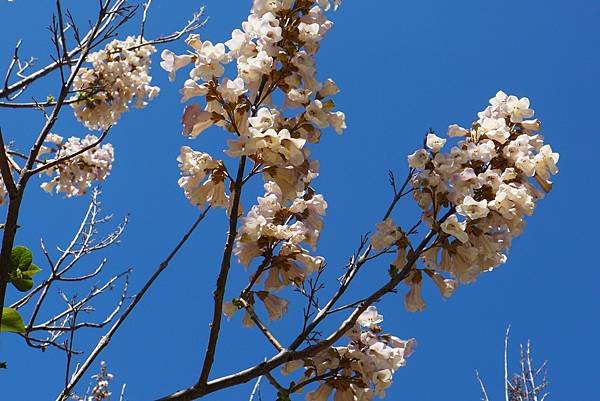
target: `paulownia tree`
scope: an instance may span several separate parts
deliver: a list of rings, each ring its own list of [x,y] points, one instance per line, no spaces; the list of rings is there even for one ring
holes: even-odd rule
[[[415,346],[415,339],[403,340],[382,330],[383,317],[374,305],[389,293],[402,291],[408,311],[423,311],[422,285],[432,282],[444,297],[450,297],[460,283],[469,283],[504,263],[513,238],[520,235],[538,200],[550,191],[558,157],[544,141],[528,99],[497,92],[470,126],[450,125],[446,136],[429,131],[416,151],[410,155],[402,181],[389,173],[393,193],[387,209],[374,218],[375,233],[361,237],[338,281],[325,280],[326,260],[316,251],[328,203],[318,189],[319,164],[310,153],[331,130],[341,135],[346,127],[345,116],[332,100],[340,90],[333,79],[317,80],[316,58],[322,41],[334,25],[329,19],[341,0],[253,0],[248,18],[221,44],[202,39],[196,32],[204,23],[202,10],[174,34],[152,39],[145,38],[144,29],[152,1],[133,6],[124,0],[99,0],[97,16],[86,32],[70,11],[57,0],[50,28],[55,55],[49,64],[35,71],[33,60],[23,60],[17,43],[0,92],[0,107],[39,110],[42,125],[35,141],[29,145],[0,136],[1,197],[5,210],[0,257],[0,299],[3,305],[1,331],[18,333],[29,347],[58,349],[66,354],[65,384],[58,390],[57,401],[75,397],[76,386],[132,311],[208,213],[219,213],[228,223],[213,296],[214,302],[204,359],[195,382],[160,399],[190,400],[262,377],[274,387],[281,401],[304,396],[308,401],[381,399]],[[103,286],[94,285],[83,299],[64,297],[64,309],[49,311],[44,300],[54,284],[84,286],[104,270],[105,262],[88,271],[84,266],[87,255],[100,252],[118,241],[128,220],[105,230],[111,219],[100,212],[99,191],[90,189],[109,175],[114,158],[113,146],[106,139],[130,107],[144,107],[160,90],[151,84],[150,65],[157,46],[181,39],[190,47],[184,55],[163,48],[160,65],[182,89],[182,134],[202,146],[201,132],[214,126],[224,131],[222,145],[225,157],[182,145],[178,159],[181,176],[178,183],[192,206],[200,210],[198,218],[135,295],[129,295],[129,270],[112,276]],[[68,197],[91,194],[90,204],[71,240],[56,257],[41,242],[45,261],[33,261],[29,246],[16,245],[23,197],[36,178],[42,190]],[[224,317],[230,318],[237,313],[243,314],[242,325],[258,329],[273,349],[273,356],[240,371],[216,378],[212,373]],[[293,338],[281,338],[268,324],[285,316],[291,302],[302,303],[301,326]],[[386,268],[387,275],[373,291],[353,299],[349,293],[368,264]],[[19,101],[32,85],[54,73],[61,79],[56,95],[30,102]],[[87,319],[93,301],[121,282],[123,288],[113,307],[99,322]],[[91,133],[82,138],[61,136],[53,130],[58,118],[67,118],[70,111]],[[104,331],[96,346],[81,355],[73,350],[73,339],[81,330],[94,328]],[[392,220],[400,202],[412,199],[422,209],[411,226],[401,227]],[[242,195],[262,180],[264,189],[253,204],[242,205]],[[249,281],[241,288],[232,288],[228,277],[249,273]],[[104,366],[96,378],[101,388],[110,378]],[[326,320],[338,322],[337,329],[323,333]],[[116,33],[130,32],[125,40],[115,39]],[[188,79],[178,79],[177,71],[185,69]],[[138,13],[142,26],[129,24]],[[243,273],[233,265],[242,265],[248,273]],[[41,275],[38,263],[48,267]]]

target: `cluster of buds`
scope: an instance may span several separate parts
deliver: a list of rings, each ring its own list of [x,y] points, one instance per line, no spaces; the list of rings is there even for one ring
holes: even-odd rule
[[[370,306],[367,310],[360,315],[354,328],[346,334],[349,339],[348,345],[343,347],[332,347],[312,358],[301,361],[295,361],[284,365],[283,374],[289,374],[304,365],[304,374],[299,384],[308,381],[317,376],[323,378],[317,388],[306,396],[306,401],[326,401],[335,390],[334,401],[371,401],[375,397],[384,398],[386,389],[392,384],[393,377],[397,370],[406,365],[406,360],[411,354],[416,344],[414,339],[402,340],[392,335],[383,333],[379,324],[383,321],[383,317],[374,306]]]
[[[147,105],[147,101],[155,97],[159,93],[159,88],[155,86],[150,86],[151,78],[149,72],[151,61],[150,56],[157,51],[153,46],[149,45],[140,46],[140,38],[131,36],[123,41],[114,40],[107,44],[103,50],[89,54],[86,61],[92,64],[91,68],[81,68],[74,79],[73,86],[77,96],[71,99],[76,118],[91,130],[104,130],[118,121],[122,113],[129,109],[129,105],[135,96],[135,107],[142,108]]]
[[[71,137],[65,141],[62,137],[55,134],[49,134],[46,139],[46,144],[41,150],[40,154],[53,155],[38,165],[41,167],[56,160],[63,159],[61,162],[45,170],[46,174],[54,177],[49,181],[44,183],[40,186],[47,192],[63,193],[68,197],[80,195],[84,195],[94,180],[102,181],[109,175],[114,159],[114,152],[112,144],[93,145],[99,142],[99,138],[93,135],[87,135],[83,138]],[[82,152],[86,148],[90,148]]]
[[[424,249],[421,256],[426,268],[412,271],[405,282],[411,287],[405,299],[408,310],[422,310],[425,306],[420,294],[423,272],[432,278],[444,296],[450,296],[456,286],[455,280],[443,278],[440,272],[446,272],[463,284],[471,282],[482,272],[489,271],[506,261],[513,238],[521,234],[525,225],[525,217],[533,214],[536,202],[552,189],[551,176],[558,172],[556,165],[560,156],[543,142],[543,137],[538,133],[541,125],[537,119],[531,119],[535,112],[530,108],[529,99],[510,96],[500,91],[490,101],[490,106],[478,114],[479,119],[468,129],[455,125],[449,126],[448,137],[461,139],[448,151],[444,151],[447,140],[439,137],[432,132],[427,135],[424,148],[418,150],[408,157],[408,162],[414,173],[412,180],[414,199],[423,211],[421,219],[437,234],[432,244]],[[371,244],[378,248],[398,246],[397,269],[404,267],[407,243],[406,234],[390,220],[380,224]]]

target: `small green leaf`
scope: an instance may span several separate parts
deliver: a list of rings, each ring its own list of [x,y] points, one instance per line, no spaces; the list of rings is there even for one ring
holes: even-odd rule
[[[34,282],[31,278],[24,275],[21,275],[21,277],[14,277],[10,279],[12,283],[16,289],[22,292],[26,292],[30,290],[33,286]]]
[[[12,272],[18,269],[23,271],[27,271],[32,262],[32,253],[27,247],[23,246],[16,246],[12,251],[9,265]]]
[[[22,275],[27,277],[30,278],[31,278],[36,274],[40,272],[41,272],[41,270],[37,265],[33,264],[31,264],[28,268],[27,270],[21,271]]]
[[[18,311],[12,308],[4,307],[2,314],[2,318],[0,326],[0,332],[8,332],[21,333],[25,332],[25,326],[23,321]]]

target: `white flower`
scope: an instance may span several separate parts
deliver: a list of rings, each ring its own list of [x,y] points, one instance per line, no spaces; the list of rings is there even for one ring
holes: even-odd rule
[[[489,210],[487,207],[487,200],[476,201],[475,199],[470,196],[466,196],[463,201],[456,209],[458,213],[464,216],[468,217],[473,220],[479,219],[488,216]]]
[[[233,54],[237,55],[250,56],[255,48],[251,41],[250,42],[251,36],[244,32],[239,29],[235,29],[232,33],[232,38],[224,43],[231,51]]]
[[[534,131],[539,131],[541,128],[541,123],[538,119],[535,119],[531,120],[526,120],[521,122],[522,127],[529,130]]]
[[[313,41],[315,42],[321,40],[320,29],[320,24],[316,23],[309,24],[302,22],[298,26],[299,36],[300,40],[305,41]]]
[[[338,87],[332,79],[327,79],[322,85],[318,92],[319,96],[323,97],[327,97],[335,95],[339,93],[340,91],[339,87]]]
[[[422,297],[421,292],[422,281],[420,277],[413,271],[406,281],[410,288],[405,297],[405,306],[408,311],[413,312],[423,311],[425,308],[425,303]]]
[[[424,149],[420,149],[408,156],[408,163],[410,167],[418,169],[424,169],[426,164],[429,159],[429,153]]]
[[[185,81],[183,88],[179,91],[183,96],[181,100],[182,103],[187,102],[190,98],[200,96],[204,96],[208,94],[208,87],[204,84],[200,85],[195,80],[189,79]]]
[[[227,318],[228,320],[232,320],[231,319],[235,313],[236,312],[238,311],[238,307],[231,301],[227,301],[223,303],[223,308],[222,306],[223,313]]]
[[[252,127],[262,131],[266,130],[273,127],[275,120],[275,115],[271,113],[271,111],[267,108],[260,108],[257,113],[255,117],[248,118],[248,121]]]
[[[510,132],[509,127],[506,126],[506,121],[503,119],[488,118],[484,118],[481,122],[481,126],[485,134],[488,138],[493,140],[501,144],[504,144],[510,136]]]
[[[536,174],[543,179],[548,179],[550,176],[558,173],[558,169],[556,165],[559,159],[559,154],[553,152],[550,145],[544,145],[534,159],[536,166]]]
[[[320,128],[325,128],[329,126],[329,116],[327,112],[323,108],[323,104],[320,100],[314,99],[309,105],[306,109],[306,113],[309,120],[316,124]]]
[[[161,67],[169,73],[169,80],[174,81],[177,70],[193,62],[195,57],[191,55],[183,55],[179,56],[166,48],[161,54],[161,59],[163,60],[160,64]]]
[[[448,127],[448,136],[451,137],[463,137],[465,136],[470,132],[466,129],[461,127],[456,124],[453,124]]]
[[[345,120],[345,115],[343,112],[339,111],[338,112],[330,113],[328,117],[329,124],[333,127],[337,134],[340,134],[347,128]]]
[[[534,111],[529,108],[530,102],[528,98],[524,97],[520,99],[514,96],[509,96],[506,103],[506,107],[508,112],[510,113],[511,121],[517,123],[522,122],[524,118],[528,118],[534,116]]]
[[[391,246],[396,242],[403,238],[403,234],[395,224],[392,219],[388,217],[386,220],[377,224],[377,229],[376,233],[372,236],[371,240],[371,244],[375,250],[379,250],[384,249]]]
[[[383,315],[379,314],[376,307],[371,305],[358,317],[357,322],[360,325],[364,327],[369,327],[372,325],[377,324],[383,321]]]
[[[304,90],[293,88],[286,94],[286,106],[293,108],[304,106],[310,102],[310,97],[313,91],[308,90]]]
[[[389,369],[384,369],[384,370],[377,371],[373,377],[373,381],[375,388],[375,394],[380,398],[385,398],[385,389],[389,387],[392,383],[393,372]]]
[[[230,80],[229,78],[225,78],[221,83],[217,89],[225,101],[232,103],[236,103],[241,95],[247,92],[243,79],[238,77],[234,80]]]
[[[463,243],[468,242],[468,235],[465,231],[466,226],[466,222],[458,222],[457,216],[453,214],[448,217],[440,226],[445,233],[453,236]]]
[[[441,294],[445,298],[449,298],[454,292],[456,290],[457,284],[456,280],[450,279],[444,279],[439,273],[433,273],[432,279],[438,288]]]
[[[442,149],[446,142],[446,139],[441,138],[436,135],[432,133],[431,133],[427,135],[426,142],[426,146],[430,149],[435,153],[439,152]]]
[[[279,320],[287,313],[289,301],[279,297],[267,292],[258,292],[258,297],[262,300],[267,311],[269,316],[269,320]]]
[[[190,73],[190,78],[195,79],[201,79],[205,81],[208,81],[216,77],[217,78],[222,76],[224,72],[224,67],[222,63],[226,62],[227,58],[224,44],[220,43],[213,45],[210,41],[200,42],[199,39],[191,43],[195,43],[196,55],[195,66]]]
[[[212,117],[212,113],[203,110],[199,105],[194,103],[186,107],[182,117],[183,133],[191,138],[195,138],[202,132],[214,124]]]

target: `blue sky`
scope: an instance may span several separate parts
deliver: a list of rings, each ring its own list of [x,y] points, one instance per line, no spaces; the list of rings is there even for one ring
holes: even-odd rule
[[[502,399],[502,344],[505,327],[512,324],[511,355],[516,363],[518,343],[531,339],[537,361],[549,360],[551,400],[600,400],[600,389],[596,386],[600,331],[598,290],[599,266],[594,250],[597,244],[595,204],[599,195],[596,172],[600,142],[594,122],[598,106],[600,59],[600,3],[593,1],[418,1],[363,2],[347,0],[332,17],[336,25],[324,42],[318,61],[321,78],[332,77],[342,89],[335,102],[346,113],[349,127],[343,137],[327,131],[313,155],[321,161],[321,175],[315,183],[330,204],[319,250],[328,259],[329,278],[337,277],[362,234],[373,229],[391,196],[386,173],[390,168],[400,176],[406,171],[406,155],[418,147],[428,127],[443,133],[450,123],[468,125],[498,90],[530,98],[543,127],[546,142],[561,154],[554,190],[538,207],[523,236],[514,242],[507,264],[461,288],[449,301],[443,301],[435,291],[426,290],[427,310],[415,315],[404,311],[402,295],[390,295],[380,305],[386,330],[404,338],[415,337],[420,345],[404,369],[398,372],[387,399],[398,401],[448,401],[479,400],[479,389],[473,373],[477,368],[487,383],[492,400]],[[198,214],[175,184],[178,176],[176,157],[182,144],[219,155],[225,138],[217,128],[206,132],[192,143],[181,135],[179,92],[184,73],[171,85],[155,58],[152,81],[161,87],[160,95],[147,109],[126,114],[110,134],[117,158],[110,178],[102,185],[104,209],[117,217],[129,214],[132,220],[121,245],[108,252],[108,275],[133,266],[132,289],[138,289]],[[199,374],[212,308],[212,292],[224,239],[225,217],[221,210],[211,213],[100,358],[107,361],[117,383],[126,382],[129,401],[152,399],[193,383]],[[19,339],[5,334],[0,340],[0,359],[9,361],[9,369],[0,375],[0,398],[13,401],[54,399],[64,378],[64,356],[52,350],[45,353],[28,349]],[[17,243],[31,245],[39,262],[43,261],[37,245],[41,236],[49,246],[65,245],[88,201],[50,196],[32,186],[26,196]],[[226,40],[248,13],[250,1],[154,1],[147,30],[149,37],[173,31],[204,3],[211,19],[200,35],[214,42]],[[40,65],[48,60],[51,2],[18,1],[0,3],[1,26],[0,59],[8,63],[16,40],[23,38],[22,54],[40,57]],[[227,374],[260,361],[273,353],[256,330],[242,329],[238,317],[224,324],[213,375]],[[0,124],[6,136],[24,149],[42,124],[40,114],[0,109]],[[69,109],[54,131],[64,136],[85,135],[85,129],[74,122]],[[377,271],[385,266],[372,265],[352,293],[358,296],[376,285]],[[208,400],[247,400],[252,383],[212,396]],[[55,94],[56,81],[31,87],[21,100]],[[285,340],[301,322],[292,318],[273,324],[273,331]],[[246,274],[240,266],[234,266],[228,296],[244,285]],[[414,221],[417,212],[409,200],[404,202],[395,217],[399,221]],[[96,331],[76,344],[83,350],[101,334]],[[168,47],[181,52],[186,46],[179,42]],[[264,400],[272,399],[270,389],[263,387]],[[256,197],[257,193],[246,193],[246,204]],[[138,31],[137,23],[121,35]],[[55,290],[50,297],[58,305],[59,297]],[[95,2],[89,2],[82,12],[90,11]]]

